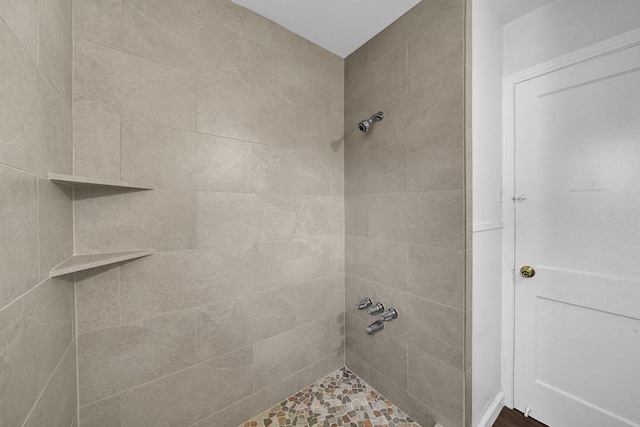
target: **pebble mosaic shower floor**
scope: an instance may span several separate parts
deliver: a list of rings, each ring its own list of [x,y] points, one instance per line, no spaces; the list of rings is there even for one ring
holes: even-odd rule
[[[356,375],[344,367],[314,384],[306,388],[243,424],[239,427],[280,427],[285,426],[308,427],[316,426],[327,427],[421,427],[417,423],[369,386]]]

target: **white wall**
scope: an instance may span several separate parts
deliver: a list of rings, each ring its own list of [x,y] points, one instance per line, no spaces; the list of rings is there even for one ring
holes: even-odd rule
[[[472,421],[474,426],[483,425],[492,410],[492,404],[501,391],[501,310],[502,204],[498,200],[502,182],[502,95],[503,27],[501,21],[485,0],[473,0],[472,46],[473,98],[472,114],[473,118],[473,219],[474,223],[473,262],[473,396],[472,400],[473,410]]]
[[[504,26],[504,75],[506,76],[617,35],[636,28],[640,27],[640,0],[556,0]]]

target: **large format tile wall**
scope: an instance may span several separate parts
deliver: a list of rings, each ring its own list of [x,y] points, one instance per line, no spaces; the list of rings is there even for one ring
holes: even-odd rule
[[[346,365],[425,427],[438,422],[444,426],[470,426],[469,405],[470,384],[465,384],[466,373],[470,372],[470,346],[465,339],[470,336],[465,327],[470,321],[466,271],[471,259],[469,191],[470,164],[467,160],[465,121],[465,24],[465,0],[425,0],[347,58],[345,62],[345,90],[346,328]],[[354,302],[366,296],[398,310],[399,318],[388,323],[383,331],[367,337],[364,329],[377,318],[357,309]],[[384,119],[374,125],[368,134],[359,133],[355,124],[379,110],[384,111]]]
[[[153,191],[75,190],[75,245],[78,253],[154,248],[158,253],[143,259],[76,275],[80,425],[85,426],[235,426],[344,364],[344,216],[343,143],[344,61],[274,24],[226,0],[74,0],[74,168],[76,174],[153,184]]]
[[[72,69],[71,0],[2,0],[0,4],[0,426],[37,426],[50,425],[68,427],[76,422],[76,344],[74,338],[74,292],[72,279],[49,279],[49,270],[73,253],[71,190],[52,184],[46,179],[48,172],[71,173],[71,81]]]

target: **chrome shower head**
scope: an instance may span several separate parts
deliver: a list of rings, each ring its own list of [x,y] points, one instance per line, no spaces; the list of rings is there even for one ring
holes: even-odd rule
[[[375,120],[375,122],[380,121],[383,119],[384,115],[382,111],[379,112],[373,115],[368,119],[362,121],[358,124],[358,128],[361,132],[365,133],[369,131],[371,125]]]

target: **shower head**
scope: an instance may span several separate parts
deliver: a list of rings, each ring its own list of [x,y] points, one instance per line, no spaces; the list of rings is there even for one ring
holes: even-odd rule
[[[370,127],[373,122],[381,121],[383,119],[384,115],[382,111],[379,112],[373,115],[368,119],[362,121],[358,124],[358,128],[361,132],[365,133],[368,132]]]

